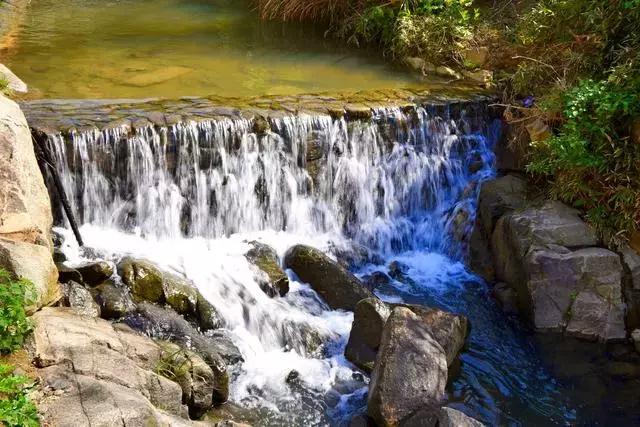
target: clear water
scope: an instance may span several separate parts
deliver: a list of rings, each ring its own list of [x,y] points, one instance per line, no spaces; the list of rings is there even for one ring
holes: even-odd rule
[[[246,0],[32,0],[21,22],[21,30],[14,42],[0,59],[29,85],[35,97],[58,98],[132,98],[198,96],[210,95],[233,96],[285,95],[323,91],[349,91],[406,87],[419,83],[416,78],[383,62],[379,55],[347,47],[325,38],[322,30],[306,25],[289,25],[260,22]]]
[[[456,216],[462,209],[470,213],[465,228],[473,222],[479,182],[493,177],[493,148],[497,129],[484,115],[455,117],[417,107],[417,114],[407,114],[395,109],[378,110],[372,120],[347,122],[320,115],[287,117],[271,120],[271,132],[264,136],[253,134],[251,122],[240,119],[182,123],[166,128],[138,128],[133,135],[121,129],[85,130],[67,135],[51,134],[49,139],[64,186],[82,226],[81,232],[92,254],[114,262],[127,253],[148,258],[171,270],[188,276],[220,312],[246,361],[235,370],[231,388],[231,400],[262,412],[255,425],[274,426],[346,425],[352,415],[364,411],[368,379],[343,357],[353,314],[329,309],[310,288],[289,272],[293,287],[285,298],[269,299],[259,288],[255,271],[244,257],[249,241],[258,240],[273,246],[280,255],[297,242],[312,245],[335,255],[358,245],[379,257],[382,262],[364,262],[354,269],[360,276],[381,269],[396,259],[406,265],[411,282],[394,282],[376,291],[382,299],[431,305],[467,315],[472,330],[448,388],[448,403],[490,425],[632,425],[640,420],[638,404],[629,397],[640,391],[639,376],[621,379],[607,374],[612,349],[572,342],[568,353],[557,343],[539,339],[517,321],[504,315],[490,296],[487,286],[459,261],[465,245],[452,238]],[[308,354],[301,345],[308,327],[322,335],[326,350],[321,354]],[[73,265],[87,254],[76,247],[68,229],[65,250]],[[322,154],[318,173],[311,176],[308,159],[312,147]],[[285,380],[293,369],[299,373],[300,385],[291,385]],[[483,167],[473,173],[469,166],[480,159]]]

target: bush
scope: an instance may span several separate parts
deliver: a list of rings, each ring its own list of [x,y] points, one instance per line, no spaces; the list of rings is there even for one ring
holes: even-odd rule
[[[4,270],[0,269],[0,354],[7,354],[21,347],[23,344],[25,337],[31,330],[31,326],[26,316],[25,307],[32,303],[35,294],[33,284],[24,280],[14,280],[12,276]]]
[[[36,407],[27,397],[27,392],[34,385],[27,377],[20,375],[13,375],[14,369],[11,365],[0,364],[0,424],[9,427],[36,427],[40,425]]]

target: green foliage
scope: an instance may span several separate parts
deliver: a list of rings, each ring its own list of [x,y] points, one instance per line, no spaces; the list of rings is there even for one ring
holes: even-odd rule
[[[472,8],[472,0],[407,0],[400,2],[389,2],[368,7],[343,29],[343,33],[351,34],[351,39],[382,44],[389,51],[397,57],[418,56],[437,64],[454,63],[462,64],[461,50],[465,48],[472,38],[474,25],[478,20],[478,11]]]
[[[585,80],[570,90],[563,96],[564,104],[563,114],[565,121],[557,135],[545,141],[534,144],[534,156],[529,168],[530,172],[552,176],[551,195],[586,211],[587,217],[601,232],[622,240],[634,230],[640,228],[640,145],[631,135],[631,128],[640,116],[640,76],[623,84],[610,80]]]
[[[13,375],[14,368],[9,365],[0,364],[0,424],[10,427],[36,427],[40,425],[36,407],[27,397],[28,390],[33,387],[33,383],[27,377],[20,375]]]
[[[10,274],[0,268],[0,354],[4,354],[12,352],[22,346],[26,335],[30,332],[31,326],[26,316],[25,307],[33,302],[34,290],[33,284],[24,280],[14,280]]]

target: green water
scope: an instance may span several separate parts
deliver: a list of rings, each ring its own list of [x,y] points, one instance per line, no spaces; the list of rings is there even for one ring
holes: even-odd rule
[[[363,52],[326,39],[320,29],[308,26],[261,22],[246,1],[238,0],[32,0],[22,21],[16,42],[0,59],[29,85],[34,97],[59,98],[121,98],[197,96],[201,95],[244,96],[272,94],[283,95],[325,91],[364,90],[413,86],[424,83],[402,70],[385,63],[377,52]]]

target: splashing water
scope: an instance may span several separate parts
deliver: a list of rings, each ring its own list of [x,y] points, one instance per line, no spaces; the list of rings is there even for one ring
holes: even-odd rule
[[[374,259],[401,259],[416,278],[411,285],[396,282],[379,293],[384,298],[433,304],[470,315],[472,322],[495,315],[470,303],[460,295],[475,294],[475,303],[484,304],[480,284],[470,290],[461,283],[478,282],[459,264],[474,216],[479,183],[493,175],[493,146],[499,128],[481,108],[474,116],[418,107],[408,112],[392,108],[375,110],[372,119],[350,121],[323,115],[295,115],[269,119],[269,131],[256,134],[254,120],[225,118],[182,122],[169,127],[139,126],[133,130],[125,126],[50,134],[48,141],[71,205],[81,223],[86,244],[107,259],[116,260],[126,254],[147,258],[192,280],[222,315],[246,361],[233,372],[231,400],[270,411],[258,425],[322,425],[344,423],[363,407],[368,381],[342,357],[352,322],[352,313],[330,310],[307,285],[297,282],[291,271],[292,289],[285,298],[268,298],[259,288],[254,267],[243,257],[253,239],[273,246],[281,257],[295,243],[309,244],[335,255],[365,251],[369,255],[360,260],[360,274],[384,267],[367,264]],[[495,413],[501,405],[492,398],[493,379],[477,376],[484,362],[504,376],[499,366],[512,358],[502,355],[481,362],[471,350],[463,357],[463,378],[454,384],[453,396],[461,389],[478,399],[465,398],[463,408],[490,423],[496,423]],[[504,400],[535,401],[532,412],[543,413],[556,391],[536,389]],[[508,335],[505,342],[524,352],[514,333],[501,336],[470,336],[471,349],[480,348]],[[67,238],[64,248],[72,263],[82,260],[83,253]],[[310,351],[305,344],[317,336],[323,344],[321,351]],[[521,384],[503,386],[516,395]],[[494,332],[497,326],[484,322],[482,327]],[[299,381],[287,382],[293,370]]]

